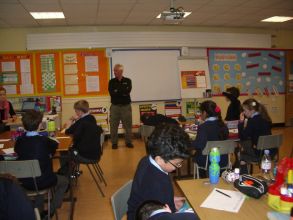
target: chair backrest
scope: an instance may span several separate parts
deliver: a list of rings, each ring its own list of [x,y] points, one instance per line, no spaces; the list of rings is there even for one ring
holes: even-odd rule
[[[220,141],[208,141],[205,147],[202,152],[203,155],[208,155],[210,152],[212,148],[216,147],[218,148],[221,155],[226,154],[234,153],[234,150],[237,144],[234,140],[224,140]]]
[[[141,137],[142,137],[144,141],[147,141],[147,139],[151,134],[155,128],[155,126],[143,125],[141,125],[140,130]]]
[[[279,148],[281,145],[283,140],[283,136],[281,134],[277,134],[275,135],[271,135],[259,136],[257,145],[257,149],[260,150],[268,149],[273,148]]]
[[[114,193],[111,197],[111,201],[112,207],[114,214],[115,220],[121,220],[124,215],[126,214],[128,206],[127,203],[127,201],[130,195],[132,184],[133,180],[130,180],[126,183]]]
[[[22,161],[0,161],[0,173],[9,173],[17,178],[28,178],[30,177],[35,178],[41,176],[41,172],[38,160],[24,160]]]

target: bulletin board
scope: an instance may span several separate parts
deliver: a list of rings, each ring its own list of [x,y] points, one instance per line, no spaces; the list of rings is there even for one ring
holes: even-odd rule
[[[36,76],[37,84],[37,92],[41,94],[60,94],[61,90],[60,71],[60,67],[59,52],[53,52],[47,51],[49,52],[39,52],[35,53]]]
[[[102,95],[108,95],[109,68],[108,59],[105,55],[105,49],[101,49],[99,50],[93,50],[65,51],[61,52],[61,59],[63,74],[62,73],[63,81],[63,92],[64,96],[79,96]]]
[[[33,88],[34,83],[32,63],[33,61],[33,57],[32,53],[18,53],[14,54],[0,54],[0,85],[5,88],[8,95],[25,95],[34,93],[34,86]]]
[[[280,50],[248,49],[208,49],[209,65],[212,89],[213,95],[220,95],[229,87],[234,86],[238,87],[242,95],[263,95],[267,96],[272,95],[284,94],[285,90],[285,51]]]

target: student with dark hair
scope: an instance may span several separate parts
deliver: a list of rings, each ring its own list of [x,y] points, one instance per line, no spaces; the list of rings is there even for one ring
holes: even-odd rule
[[[58,143],[54,140],[45,136],[39,136],[38,129],[42,121],[43,115],[40,111],[30,110],[25,113],[22,118],[22,122],[26,132],[25,134],[17,139],[14,149],[18,156],[18,160],[31,160],[38,159],[41,171],[41,176],[36,178],[36,183],[39,190],[46,189],[54,186],[55,191],[55,195],[51,203],[51,208],[50,212],[53,216],[53,214],[57,208],[61,207],[64,195],[68,185],[68,180],[64,176],[56,175],[53,171],[52,157],[57,149]],[[33,178],[24,178],[20,180],[23,187],[29,190],[36,190]],[[36,202],[36,206],[41,211],[43,210],[43,206],[44,200],[43,196],[38,196]]]
[[[154,126],[156,126],[163,123],[178,124],[178,122],[174,119],[161,114],[157,114],[153,115],[146,113],[142,115],[141,114],[140,120],[141,118],[141,122],[145,125]]]
[[[259,136],[266,135],[271,135],[272,120],[268,114],[267,109],[260,103],[256,100],[251,98],[244,101],[242,106],[244,111],[241,115],[239,124],[238,125],[239,136],[241,141],[246,141],[248,140],[252,143],[249,145],[245,145],[245,147],[240,154],[240,161],[242,173],[246,173],[247,172],[246,162],[258,161],[260,159],[260,155],[261,151],[256,149],[257,144]],[[269,149],[271,158],[277,153],[277,149],[275,148],[273,149]]]
[[[207,156],[202,155],[202,151],[205,147],[208,141],[213,141],[224,140],[228,138],[229,132],[227,127],[223,121],[221,115],[221,111],[214,101],[205,101],[200,105],[201,117],[204,122],[198,126],[197,135],[195,140],[190,144],[196,151],[195,157],[193,159],[197,164],[201,166],[205,166]],[[228,162],[228,155],[221,155],[220,162],[220,167],[226,166]],[[200,177],[206,177],[206,173],[200,170]]]
[[[230,103],[228,107],[225,119],[225,121],[230,121],[239,120],[241,111],[241,103],[238,99],[240,92],[238,88],[236,87],[230,87],[226,89],[226,92],[223,92],[223,94],[227,99]]]
[[[200,219],[198,217],[192,210],[184,212],[178,213],[173,213],[167,204],[164,204],[159,201],[155,200],[146,200],[138,207],[135,220],[196,220]]]
[[[139,205],[146,200],[157,200],[169,206],[172,212],[176,212],[183,204],[185,198],[179,197],[174,197],[174,193],[169,173],[181,167],[184,159],[189,157],[187,149],[189,145],[189,138],[182,128],[177,125],[171,124],[162,124],[157,126],[149,138],[147,145],[148,151],[150,155],[142,158],[138,165],[133,181],[130,197],[128,201],[128,210],[127,214],[128,220],[135,220],[135,213]]]

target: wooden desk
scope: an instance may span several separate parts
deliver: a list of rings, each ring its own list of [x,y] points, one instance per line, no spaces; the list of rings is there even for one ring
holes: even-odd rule
[[[204,184],[210,180],[206,179],[199,179],[185,180],[181,180],[175,181],[184,194],[187,199],[189,203],[197,213],[201,220],[212,220],[217,219],[226,220],[267,220],[266,216],[268,211],[271,211],[270,207],[267,204],[267,195],[262,196],[260,199],[246,198],[238,213],[235,213],[199,207],[213,189],[215,187],[222,189],[237,190],[233,188],[233,184],[229,184],[220,178],[218,185]]]
[[[59,143],[57,151],[62,151],[67,150],[70,146],[72,142],[72,138],[71,137],[61,133],[62,132],[57,132],[57,134],[56,138],[59,142]],[[6,131],[0,134],[0,144],[4,144],[4,149],[14,147],[14,143],[16,143],[12,140],[11,139],[11,133],[10,131]],[[4,139],[9,139],[9,141],[1,141]],[[0,154],[3,153],[0,148]]]

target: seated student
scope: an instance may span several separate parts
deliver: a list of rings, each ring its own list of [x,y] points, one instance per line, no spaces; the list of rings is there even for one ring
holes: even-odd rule
[[[95,117],[89,113],[89,103],[85,100],[80,100],[74,103],[74,108],[76,115],[72,116],[65,126],[65,134],[72,135],[73,139],[73,143],[71,151],[73,153],[74,159],[81,163],[85,163],[99,160],[101,155],[100,137],[103,131],[101,127],[97,125]]]
[[[0,122],[1,120],[0,128],[0,132],[9,130],[9,126],[5,126],[5,122],[7,122],[10,120],[16,120],[16,114],[11,103],[11,102],[8,101],[6,95],[6,90],[4,87],[0,86]]]
[[[42,121],[43,115],[42,113],[34,110],[30,110],[25,113],[22,118],[22,122],[26,132],[24,135],[19,137],[16,142],[14,149],[18,156],[18,160],[29,160],[38,159],[41,171],[41,176],[36,178],[36,183],[39,190],[46,189],[54,186],[55,190],[55,194],[51,203],[51,207],[50,212],[52,216],[57,208],[61,207],[64,195],[68,185],[68,180],[63,176],[56,175],[53,171],[52,157],[54,154],[58,145],[56,141],[44,136],[39,135],[38,130]],[[33,178],[24,178],[19,180],[22,182],[23,187],[29,190],[36,190]],[[36,207],[42,212],[43,208],[44,198],[40,195],[36,200]]]
[[[11,220],[33,220],[35,219],[35,215],[32,203],[28,198],[21,187],[17,183],[15,178],[8,174],[1,174],[0,177],[0,219]]]
[[[245,111],[241,114],[240,121],[238,125],[239,136],[241,141],[245,141],[250,140],[252,145],[242,145],[246,147],[240,153],[240,157],[241,173],[247,173],[247,167],[245,162],[259,161],[261,151],[256,149],[257,144],[259,136],[266,135],[272,135],[271,131],[272,123],[271,119],[265,107],[254,99],[248,99],[243,102],[243,109]],[[273,148],[275,149],[270,149],[270,155],[272,159],[277,152],[277,149]]]
[[[136,216],[135,220],[199,220],[199,217],[194,213],[192,209],[190,210],[186,210],[185,212],[181,212],[173,213],[167,204],[164,204],[159,201],[155,200],[146,200],[139,206],[136,212]]]
[[[205,101],[200,105],[201,117],[204,122],[198,126],[197,135],[195,140],[190,144],[196,151],[195,157],[193,159],[197,164],[201,166],[205,166],[207,156],[202,155],[202,151],[205,147],[208,141],[213,141],[224,140],[228,138],[229,132],[227,127],[223,121],[221,117],[221,111],[214,101]],[[228,155],[221,155],[220,162],[220,167],[226,166],[228,162]],[[198,170],[200,171],[200,177],[206,177],[206,173],[202,170]]]
[[[187,149],[189,145],[189,137],[179,125],[171,124],[162,124],[157,126],[149,138],[147,143],[149,155],[142,158],[139,163],[134,177],[130,196],[128,203],[127,220],[134,220],[137,207],[146,200],[158,200],[164,204],[168,204],[172,212],[176,212],[183,204],[185,198],[179,197],[174,197],[174,193],[171,180],[168,174],[181,167],[183,160],[189,156]]]
[[[223,92],[223,94],[227,99],[230,103],[228,107],[225,119],[225,121],[230,121],[239,120],[241,111],[241,103],[238,99],[240,92],[238,88],[234,87],[230,87],[226,89],[226,92]]]
[[[142,115],[141,114],[140,120],[141,118],[141,122],[145,125],[154,126],[160,125],[159,124],[163,123],[178,124],[178,122],[174,119],[161,114],[157,114],[153,115],[146,113]]]

